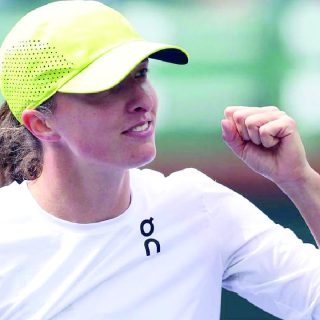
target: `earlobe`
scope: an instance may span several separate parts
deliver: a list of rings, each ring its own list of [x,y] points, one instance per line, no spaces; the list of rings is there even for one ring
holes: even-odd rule
[[[22,118],[24,126],[37,138],[42,141],[55,142],[60,140],[60,135],[53,130],[48,123],[47,119],[46,118],[43,114],[36,110],[25,110],[22,114]]]

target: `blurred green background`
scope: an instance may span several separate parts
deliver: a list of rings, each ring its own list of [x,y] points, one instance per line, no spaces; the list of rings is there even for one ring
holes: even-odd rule
[[[185,47],[191,55],[191,60],[188,66],[168,65],[157,61],[152,62],[150,76],[158,92],[160,106],[157,135],[158,158],[149,166],[167,173],[187,167],[196,167],[218,181],[243,194],[277,222],[294,230],[303,241],[315,243],[297,211],[287,198],[271,183],[246,168],[229,150],[222,142],[220,131],[220,121],[225,107],[229,105],[241,105],[252,106],[275,105],[286,111],[296,119],[305,144],[310,161],[315,168],[319,170],[320,102],[320,43],[317,32],[320,28],[320,2],[315,0],[169,0],[156,1],[114,0],[104,2],[120,10],[147,39],[172,43]],[[276,319],[259,310],[234,294],[223,291],[221,319]],[[31,9],[51,1],[7,0],[0,0],[0,41],[19,18]]]

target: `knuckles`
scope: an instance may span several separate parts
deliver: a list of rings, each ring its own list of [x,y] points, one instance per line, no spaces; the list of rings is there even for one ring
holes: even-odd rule
[[[286,114],[286,112],[282,111],[276,106],[253,107],[237,106],[228,106],[224,111],[225,118],[232,119],[238,128],[245,127],[249,130],[254,130],[258,128],[263,124],[278,120],[282,120],[285,126],[295,129],[296,127],[296,121]],[[268,120],[264,120],[267,118]]]
[[[261,145],[266,148],[270,148],[275,146],[280,142],[283,135],[286,135],[295,132],[297,129],[296,121],[285,112],[275,106],[251,107],[233,106],[235,107],[227,107],[224,112],[225,117],[233,121],[236,126],[239,133],[243,140],[248,140],[257,145]]]
[[[238,111],[234,113],[233,116],[234,121],[238,124],[242,124],[244,122],[245,118],[244,114],[242,113],[244,112]]]
[[[287,115],[285,115],[287,124],[288,124],[288,127],[295,129],[297,125],[295,120],[289,116]]]
[[[247,117],[249,118],[245,119],[245,126],[246,126],[248,130],[252,130],[258,127],[258,124],[254,117]]]
[[[280,111],[278,107],[274,106],[266,106],[261,108],[264,109],[268,111]]]

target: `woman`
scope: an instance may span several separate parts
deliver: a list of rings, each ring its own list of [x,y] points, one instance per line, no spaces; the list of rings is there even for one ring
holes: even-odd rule
[[[7,102],[2,108],[1,129],[3,160],[3,183],[10,185],[0,190],[1,203],[4,210],[0,216],[0,319],[219,319],[221,286],[237,292],[248,300],[269,312],[286,319],[316,319],[320,317],[320,254],[313,246],[302,244],[293,233],[275,224],[244,198],[213,181],[195,169],[187,169],[165,177],[156,171],[136,169],[155,158],[154,132],[157,112],[157,100],[155,92],[147,77],[148,57],[184,65],[187,61],[186,53],[177,47],[144,41],[120,14],[96,1],[57,1],[35,10],[22,19],[9,34],[1,48],[1,90]],[[232,132],[232,122],[227,125],[227,131]]]

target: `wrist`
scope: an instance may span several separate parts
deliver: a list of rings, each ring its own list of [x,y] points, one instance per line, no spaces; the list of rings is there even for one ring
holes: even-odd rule
[[[320,187],[320,176],[308,163],[301,172],[297,173],[293,171],[291,176],[289,179],[274,181],[280,189],[290,197],[292,195],[303,195],[304,192],[309,192],[313,189]]]

